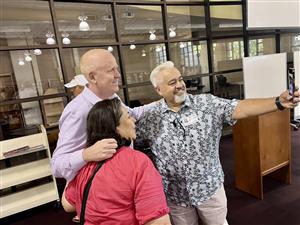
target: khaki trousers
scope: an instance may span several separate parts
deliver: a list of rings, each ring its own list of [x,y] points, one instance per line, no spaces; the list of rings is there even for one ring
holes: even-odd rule
[[[200,205],[196,207],[184,207],[176,205],[173,203],[168,201],[168,205],[170,209],[170,213],[171,219],[173,225],[224,225],[228,224],[226,220],[227,210],[227,200],[223,184],[212,197],[212,198],[208,200]]]

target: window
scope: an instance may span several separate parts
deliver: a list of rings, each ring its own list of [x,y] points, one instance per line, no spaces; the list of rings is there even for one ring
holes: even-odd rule
[[[272,54],[276,52],[275,45],[275,38],[273,37],[255,37],[255,40],[252,36],[249,41],[249,56],[255,56],[259,55]]]
[[[207,49],[207,45],[206,41],[195,41],[193,42],[184,42],[172,43],[170,47],[171,51],[171,59],[174,63],[175,65],[183,75],[183,76],[200,75],[198,74],[208,73],[208,64]]]
[[[168,22],[168,34],[170,39],[178,39],[195,38],[204,37],[206,34],[206,29],[205,18],[204,7],[202,6],[168,6],[167,8]],[[176,32],[176,36],[172,36],[171,37],[170,32],[172,29]]]
[[[58,39],[60,41],[65,45],[74,44],[88,44],[111,43],[115,42],[115,32],[113,24],[114,20],[112,14],[111,5],[107,4],[74,3],[62,2],[55,2],[54,4],[58,25],[58,29],[60,36]]]
[[[223,71],[242,68],[242,63],[241,59],[244,55],[244,49],[243,40],[241,39],[220,39],[213,41],[213,59],[214,71]]]
[[[166,49],[164,45],[163,46],[157,45],[155,48],[156,49],[152,48],[152,52],[155,51],[155,56],[156,54],[156,63],[157,65],[161,64],[166,61],[167,61],[166,58]]]
[[[243,24],[242,17],[242,9],[241,5],[219,5],[217,6],[210,6],[210,10],[211,20],[212,27],[211,28],[213,37],[214,36],[237,35],[242,35]]]
[[[25,2],[21,0],[11,0],[9,1],[3,0],[0,1],[1,7],[1,17],[0,40],[0,46],[21,46],[42,45],[46,44],[47,37],[46,36],[47,34],[52,35],[53,39],[53,44],[57,43],[56,42],[54,34],[54,29],[52,23],[49,5],[49,3],[45,1],[32,0],[28,0]]]
[[[250,40],[247,44],[248,50],[250,56],[276,53],[276,42],[275,35],[280,35],[280,52],[287,52],[289,62],[293,61],[292,52],[300,49],[300,29],[280,29],[248,30],[244,33],[245,22],[242,8],[244,1],[238,0],[149,0],[141,2],[130,0],[65,1],[35,0],[0,0],[1,10],[0,41],[0,55],[1,59],[0,76],[0,104],[1,114],[11,133],[15,129],[26,129],[36,123],[42,123],[49,128],[57,127],[57,121],[65,105],[72,99],[64,84],[70,81],[75,75],[80,74],[80,57],[88,50],[98,48],[106,49],[112,52],[122,70],[122,76],[119,94],[125,102],[143,104],[159,98],[149,81],[149,75],[153,68],[168,60],[172,61],[184,77],[189,92],[196,93],[209,92],[213,94],[220,94],[216,88],[215,72],[222,73],[232,83],[242,81],[230,79],[232,71],[237,73],[234,77],[239,77],[242,72],[242,58],[244,54],[244,39]],[[243,96],[238,88],[234,88],[228,96]],[[35,115],[35,120],[29,118],[30,114]],[[210,19],[206,13],[209,12]]]
[[[152,70],[158,65],[166,61],[166,48],[164,44],[148,44],[146,45],[136,45],[135,49],[130,49],[130,46],[123,46],[123,52],[126,57],[124,57],[126,78],[128,84],[139,83],[145,82],[149,81],[150,77],[149,77]]]
[[[163,32],[162,17],[161,6],[157,6],[153,5],[149,6],[141,5],[117,5],[117,12],[119,20],[118,22],[122,41],[129,42],[141,41],[150,40],[154,41],[155,40],[164,40]],[[151,31],[155,37],[150,39]]]
[[[244,56],[243,41],[232,41],[234,42],[230,42],[226,43],[226,58],[229,60],[233,60],[242,58],[243,54]]]

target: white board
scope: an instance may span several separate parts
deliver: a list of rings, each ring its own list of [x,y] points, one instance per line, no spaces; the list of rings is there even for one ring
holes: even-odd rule
[[[300,27],[300,0],[247,0],[247,28],[249,29],[253,28],[257,29],[262,28],[295,28]]]
[[[294,51],[294,60],[295,76],[295,85],[298,87],[300,87],[300,51],[296,51],[295,53]],[[296,119],[300,119],[300,107],[299,105],[295,108],[294,113],[294,118]]]
[[[247,57],[243,58],[243,66],[244,86],[244,90],[245,98],[265,98],[277,96],[287,89],[287,66],[286,53],[282,53],[278,54],[265,55],[261,56]]]

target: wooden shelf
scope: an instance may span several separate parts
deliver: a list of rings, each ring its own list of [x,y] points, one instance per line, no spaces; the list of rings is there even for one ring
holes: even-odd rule
[[[34,180],[51,175],[51,171],[48,158],[44,159],[32,162],[17,166],[8,168],[1,171],[1,176],[6,178],[2,179],[0,185],[0,189],[2,189],[16,185],[30,181]]]
[[[52,116],[56,117],[61,115],[63,113],[61,112],[50,112],[46,113],[46,116],[49,117],[54,117]]]
[[[285,161],[285,162],[279,164],[267,170],[263,171],[262,172],[262,176],[265,176],[281,168],[289,165],[289,161]]]
[[[0,144],[0,160],[7,158],[3,156],[3,153],[16,149],[26,146],[33,147],[42,144],[46,147],[44,148],[48,148],[48,142],[45,138],[43,133],[37,133],[39,134],[30,135],[13,139],[9,140],[1,141]],[[30,153],[37,151],[42,151],[40,150],[36,150],[32,151],[26,151],[23,153],[21,153],[17,156]]]
[[[0,198],[1,203],[0,208],[0,218],[1,218],[20,212],[40,205],[43,204],[59,199],[59,197],[53,182],[45,184],[19,192],[5,196]]]
[[[45,151],[46,149],[45,148],[41,149],[33,149],[25,150],[25,151],[14,154],[8,157],[2,156],[4,155],[0,156],[0,160],[4,159],[8,159],[10,158],[19,156],[28,154],[41,151]]]
[[[21,137],[4,141],[0,141],[0,160],[5,160],[10,161],[12,157],[20,157],[22,164],[14,166],[7,166],[1,170],[0,186],[1,190],[17,185],[25,184],[28,182],[48,177],[52,179],[47,184],[39,185],[34,182],[31,184],[36,186],[30,188],[25,185],[26,190],[17,192],[13,189],[11,189],[12,194],[7,193],[0,197],[0,219],[7,216],[29,209],[55,200],[59,201],[59,196],[54,176],[51,174],[50,163],[51,154],[50,153],[47,135],[45,128],[41,125],[40,129],[41,133]],[[47,158],[40,159],[36,154],[30,155],[27,154],[41,151],[46,151]],[[3,154],[10,152],[11,154],[4,157]],[[13,154],[9,151],[14,151]]]
[[[63,100],[60,96],[60,98],[49,99],[45,99],[44,102],[44,104],[49,104],[58,103],[62,102],[63,104]]]

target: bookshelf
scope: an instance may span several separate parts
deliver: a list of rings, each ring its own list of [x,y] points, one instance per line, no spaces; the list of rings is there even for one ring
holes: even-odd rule
[[[0,189],[1,193],[0,202],[0,219],[52,201],[60,201],[55,178],[52,176],[50,166],[50,153],[47,135],[45,128],[41,125],[40,129],[40,133],[3,141],[0,142],[0,152],[1,170]]]
[[[58,122],[62,112],[64,108],[64,104],[62,96],[57,98],[49,99],[45,99],[43,102],[44,109],[46,120],[47,127],[49,126],[58,125]],[[59,93],[57,89],[55,88],[50,88],[45,91],[44,95],[48,95],[55,94]]]

